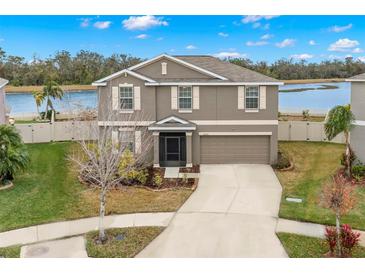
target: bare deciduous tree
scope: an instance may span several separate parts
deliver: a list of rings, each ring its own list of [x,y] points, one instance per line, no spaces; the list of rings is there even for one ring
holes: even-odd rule
[[[119,111],[108,110],[104,110],[102,115],[105,122],[101,125],[93,123],[89,130],[93,132],[86,134],[80,128],[80,140],[77,141],[79,145],[77,150],[73,152],[70,158],[76,165],[82,173],[83,178],[97,186],[100,190],[99,200],[100,204],[99,213],[99,243],[103,243],[106,239],[104,224],[104,218],[106,211],[106,200],[107,192],[122,180],[121,176],[120,163],[126,150],[134,150],[134,161],[129,165],[123,165],[123,174],[126,174],[133,169],[140,168],[149,164],[149,155],[152,145],[152,135],[148,130],[146,126],[141,126],[143,121],[148,120],[142,111],[136,111],[132,114],[119,114]],[[82,136],[94,136],[98,136],[97,140],[90,140]],[[78,130],[76,124],[74,130]],[[131,146],[132,141],[134,147]]]
[[[323,205],[331,210],[335,213],[336,217],[336,252],[338,257],[342,257],[341,243],[340,239],[341,231],[341,217],[352,209],[355,203],[355,199],[353,193],[354,187],[347,183],[346,178],[342,173],[338,172],[333,178],[333,180],[327,184],[325,186],[323,190]]]

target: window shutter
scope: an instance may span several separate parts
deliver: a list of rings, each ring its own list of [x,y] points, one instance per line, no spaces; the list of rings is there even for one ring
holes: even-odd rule
[[[177,108],[177,86],[172,86],[171,89],[171,109],[173,110],[177,110],[178,106]]]
[[[119,131],[117,129],[113,129],[112,132],[112,145],[115,146],[118,144],[119,140],[118,135],[119,135]]]
[[[113,86],[112,89],[112,109],[114,110],[118,110],[119,108],[119,87],[117,86]]]
[[[134,109],[137,110],[141,110],[141,93],[140,88],[139,86],[135,86],[134,89]]]
[[[245,87],[243,86],[238,86],[238,109],[244,109],[245,107]]]
[[[199,86],[194,86],[193,89],[193,109],[199,109]]]
[[[136,154],[140,154],[141,152],[141,131],[135,131],[135,152]]]
[[[266,109],[266,86],[260,86],[260,109]]]
[[[163,62],[162,64],[161,62],[162,75],[167,75],[167,63]]]

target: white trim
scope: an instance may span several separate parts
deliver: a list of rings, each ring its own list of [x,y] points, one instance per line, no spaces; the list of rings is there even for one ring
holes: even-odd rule
[[[196,124],[199,125],[278,125],[278,120],[192,120],[191,122]]]
[[[129,68],[129,70],[134,70],[140,68],[149,64],[157,60],[162,58],[166,58],[171,60],[175,62],[191,68],[195,70],[203,73],[216,78],[223,80],[228,80],[228,79],[222,76],[202,68],[182,60],[166,54],[161,54],[151,59],[147,60]]]
[[[133,87],[133,84],[125,83],[121,84],[119,84],[119,87]]]
[[[100,83],[93,82],[92,85],[93,86],[107,86],[107,83],[106,82]]]
[[[130,114],[134,113],[134,110],[120,110],[119,113],[124,114]]]
[[[5,81],[1,86],[0,84],[0,89],[7,85],[9,82],[9,81],[4,79]]]
[[[159,82],[155,82],[153,83],[145,83],[145,86],[171,86],[186,85],[211,86],[233,86],[252,85],[257,85],[276,86],[280,86],[285,84],[282,82]]]
[[[186,136],[192,136],[192,132],[186,132]]]
[[[365,121],[361,120],[356,120],[354,123],[354,125],[361,126],[365,126]]]
[[[163,119],[157,122],[156,124],[160,125],[170,121],[174,121],[182,124],[188,124],[188,122],[182,119],[175,116],[170,116],[168,117]]]
[[[365,79],[345,79],[346,82],[365,82]]]
[[[167,131],[171,131],[188,130],[195,130],[196,128],[195,126],[185,127],[158,127],[154,126],[152,127],[148,127],[148,130],[152,130],[152,131],[156,130]]]
[[[193,166],[192,163],[187,163],[186,166],[187,168],[191,168]]]
[[[159,168],[161,166],[158,164],[153,164],[154,169],[155,168]]]
[[[155,83],[156,82],[152,79],[127,69],[124,69],[120,71],[110,75],[104,78],[98,80],[92,83],[92,85],[97,86],[101,84],[105,84],[103,82],[113,79],[119,76],[124,73],[126,73],[139,79],[144,80],[151,83]]]
[[[156,121],[139,121],[135,122],[131,121],[98,121],[98,126],[148,126],[153,123]]]
[[[193,112],[192,109],[179,109],[178,112],[181,113],[192,113]]]
[[[271,136],[272,134],[272,132],[199,132],[199,135],[202,136]]]
[[[152,135],[155,136],[159,136],[160,134],[160,132],[153,132]]]
[[[259,111],[259,109],[245,109],[245,112],[250,113],[258,113]]]
[[[119,130],[121,132],[126,132],[124,131],[128,132],[131,132],[135,130],[134,128],[128,127],[119,127],[118,131]]]

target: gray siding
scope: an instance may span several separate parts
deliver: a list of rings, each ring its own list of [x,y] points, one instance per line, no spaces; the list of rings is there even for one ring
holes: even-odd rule
[[[5,95],[4,88],[0,88],[0,124],[4,124],[6,120],[5,117],[5,113],[6,115],[5,110],[6,112],[5,105]]]
[[[361,120],[365,121],[365,82],[352,82],[351,85],[351,107],[356,119],[357,120]]]
[[[355,153],[357,157],[361,162],[365,164],[365,126],[355,126],[353,130],[351,132],[351,137],[350,135],[351,146]]]

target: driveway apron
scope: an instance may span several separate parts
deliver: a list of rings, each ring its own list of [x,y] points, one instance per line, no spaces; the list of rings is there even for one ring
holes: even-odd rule
[[[267,165],[201,165],[200,181],[198,188],[177,213],[165,231],[146,247],[137,257],[252,257],[288,257],[276,235],[275,231],[282,190],[279,182],[271,167]]]

